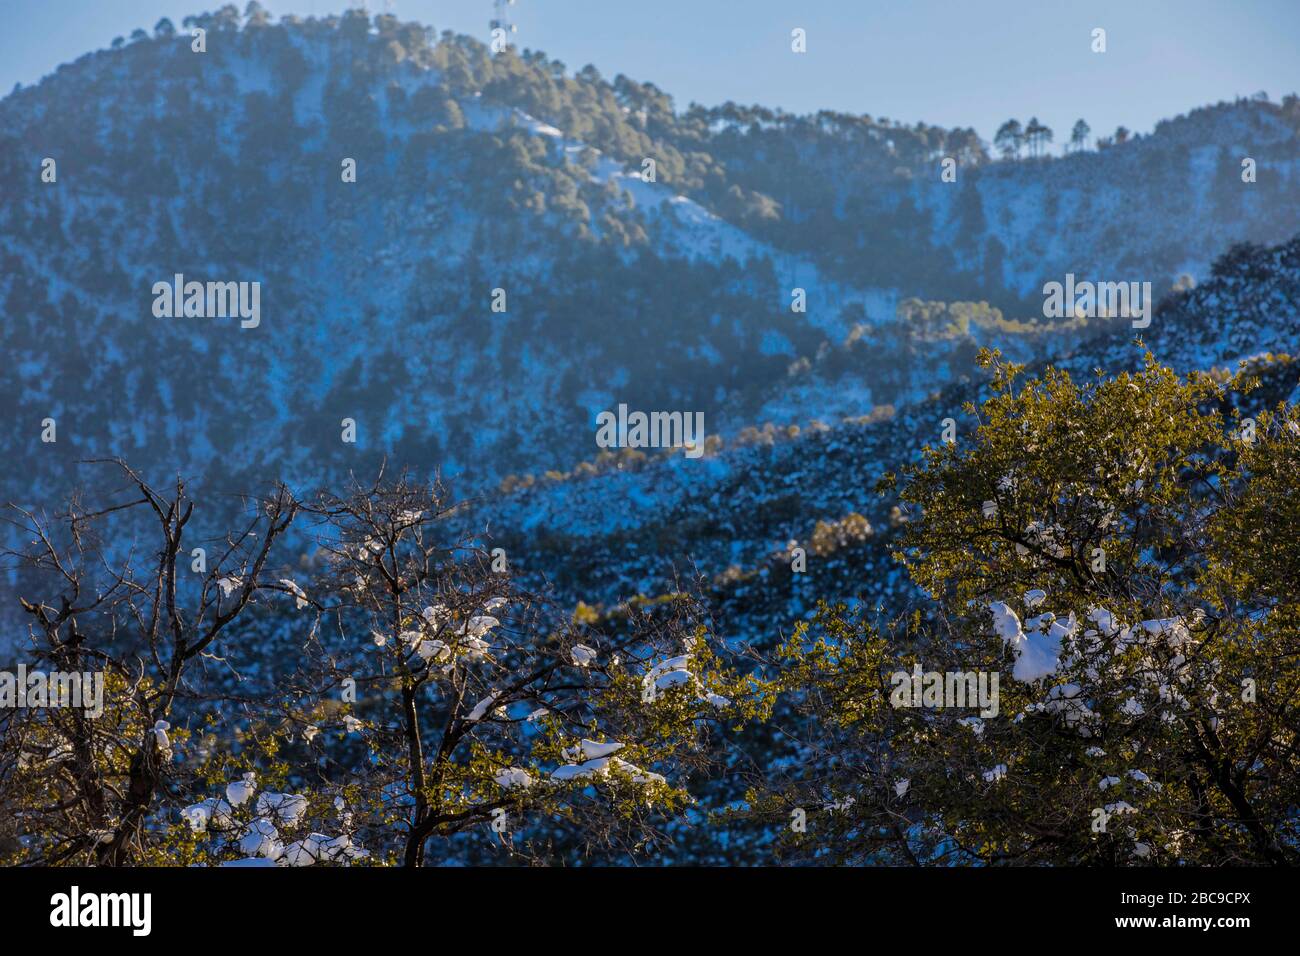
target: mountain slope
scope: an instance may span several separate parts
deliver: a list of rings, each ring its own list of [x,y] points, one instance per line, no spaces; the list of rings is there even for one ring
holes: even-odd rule
[[[0,299],[6,367],[0,386],[18,425],[4,437],[3,496],[31,503],[62,495],[77,481],[74,460],[120,453],[145,469],[178,470],[235,489],[280,476],[305,485],[373,467],[381,457],[455,477],[464,492],[491,487],[508,472],[541,474],[595,456],[593,417],[612,406],[704,412],[707,431],[733,437],[751,423],[884,413],[968,374],[975,345],[993,342],[1029,359],[1068,347],[1081,333],[1036,321],[1015,332],[978,322],[970,335],[930,335],[901,304],[908,294],[934,301],[981,298],[1018,320],[1035,283],[1066,268],[1154,275],[1201,262],[1241,234],[1261,241],[1300,226],[1291,178],[1296,157],[1295,107],[1246,102],[1193,114],[1134,144],[1054,162],[992,163],[973,133],[834,114],[800,117],[735,104],[680,112],[652,85],[583,69],[573,76],[538,52],[492,54],[480,43],[383,16],[243,23],[227,9],[191,19],[209,30],[206,53],[192,53],[188,36],[159,35],[88,56],[0,102],[0,174],[10,187],[0,210]],[[244,330],[231,318],[155,318],[152,286],[179,273],[190,280],[261,283],[261,325]],[[1146,228],[1153,192],[1183,181],[1196,201],[1177,201],[1176,230]],[[1255,192],[1225,192],[1224,163],[1248,147],[1261,161]],[[958,185],[938,184],[935,161],[947,153],[961,159]],[[1043,193],[1066,182],[1078,195],[1054,209]],[[58,422],[58,443],[39,441],[44,418]],[[43,159],[57,160],[57,182],[41,181]],[[356,421],[356,444],[343,442],[344,419]],[[655,182],[641,179],[644,158],[656,160]],[[792,311],[795,289],[807,293],[807,312]],[[356,182],[342,181],[345,160],[356,161]],[[876,366],[854,372],[864,349]]]

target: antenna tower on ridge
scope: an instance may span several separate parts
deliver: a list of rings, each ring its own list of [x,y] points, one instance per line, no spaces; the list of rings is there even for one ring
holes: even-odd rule
[[[491,35],[495,40],[497,36],[496,30],[500,30],[507,46],[512,45],[509,37],[517,31],[517,27],[510,21],[509,8],[515,5],[516,0],[493,0],[493,18],[490,23]]]

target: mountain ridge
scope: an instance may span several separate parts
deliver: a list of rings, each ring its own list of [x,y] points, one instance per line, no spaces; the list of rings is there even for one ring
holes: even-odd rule
[[[1052,261],[1032,242],[990,273],[989,249],[1012,233],[954,235],[964,195],[989,193],[985,218],[997,222],[1001,205],[1021,233],[1043,220],[1016,211],[1044,178],[1085,166],[1122,171],[1106,189],[1122,191],[1168,142],[1179,150],[1222,125],[1267,131],[1281,159],[1261,158],[1260,190],[1235,210],[1212,207],[1227,226],[1187,230],[1196,243],[1177,250],[1136,235],[1145,271],[1191,262],[1238,231],[1259,239],[1300,221],[1300,204],[1269,191],[1294,181],[1296,104],[1237,103],[1182,117],[1140,141],[1062,160],[993,163],[970,133],[825,113],[805,118],[734,104],[680,111],[653,85],[577,71],[529,51],[493,55],[480,43],[381,16],[243,24],[226,9],[186,20],[209,29],[207,53],[191,53],[188,36],[159,36],[88,56],[0,102],[0,162],[13,190],[0,215],[5,350],[13,359],[2,388],[23,421],[63,418],[65,442],[78,446],[44,477],[60,474],[71,458],[112,454],[251,483],[272,472],[310,481],[387,456],[442,469],[473,492],[513,472],[569,467],[592,447],[594,413],[624,400],[634,407],[703,409],[712,430],[730,436],[773,415],[798,418],[834,390],[845,412],[866,415],[966,374],[976,344],[1018,348],[1005,336],[980,334],[943,362],[896,312],[910,290],[930,300],[982,300],[1012,316],[1025,314],[1024,282],[980,284],[979,275],[1025,276],[1024,260]],[[180,321],[166,335],[151,335],[146,288],[176,272],[218,280],[261,280],[268,323],[258,331]],[[833,389],[815,387],[798,403],[799,363],[841,348],[857,329],[860,341],[912,354],[891,384],[880,368],[848,360]],[[1105,246],[1109,260],[1057,251],[1060,266],[1118,268],[1136,253],[1090,235],[1079,246]],[[958,184],[939,184],[935,156],[945,150],[963,155]],[[1060,345],[1048,331],[1027,336],[1022,357],[1045,356]],[[876,209],[843,191],[892,184]],[[10,462],[31,453],[35,428],[9,442]],[[43,184],[35,173],[46,156],[59,160],[57,183]],[[807,188],[781,201],[763,189],[782,180]],[[359,422],[357,448],[340,445],[341,419]],[[358,159],[358,182],[340,181],[339,162]],[[1208,173],[1193,180],[1220,197],[1227,185]],[[646,154],[658,161],[655,184],[638,178]],[[6,496],[41,483],[8,475]],[[493,289],[508,293],[507,313],[491,312]],[[62,452],[41,447],[35,477]],[[806,290],[807,312],[790,310],[794,289]],[[876,249],[853,266],[844,250]],[[98,359],[76,337],[103,343]]]

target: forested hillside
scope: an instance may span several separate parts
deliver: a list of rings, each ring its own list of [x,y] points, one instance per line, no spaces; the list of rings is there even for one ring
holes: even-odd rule
[[[724,434],[828,414],[877,415],[970,372],[976,345],[993,344],[1025,358],[1050,354],[1069,342],[1045,333],[1032,292],[1066,272],[1151,281],[1158,296],[1185,270],[1197,279],[1234,240],[1277,241],[1300,229],[1295,183],[1297,103],[1242,102],[1199,110],[1135,141],[1065,158],[993,162],[972,132],[831,114],[797,117],[753,107],[680,108],[651,84],[566,67],[540,53],[510,49],[495,57],[479,41],[378,15],[308,20],[237,16],[230,7],[87,56],[0,102],[0,161],[8,188],[0,217],[4,348],[11,366],[0,387],[22,428],[7,436],[10,464],[28,452],[46,416],[60,421],[61,439],[8,476],[8,489],[58,489],[68,461],[113,453],[245,484],[274,474],[308,481],[390,453],[405,461],[436,462],[468,491],[493,486],[502,476],[567,468],[590,456],[593,415],[613,405],[703,410],[709,432]],[[152,284],[178,274],[201,281],[260,281],[262,321],[256,330],[219,320],[154,317]],[[961,305],[972,318],[942,319],[904,304],[908,298]],[[1237,153],[1257,159],[1258,181],[1242,189]],[[959,161],[957,183],[941,182],[938,161],[949,154]],[[188,27],[210,29],[206,53],[191,51]],[[357,421],[356,445],[339,443],[341,419]],[[57,181],[42,181],[45,158],[57,162]],[[345,160],[355,161],[355,182],[342,181]]]

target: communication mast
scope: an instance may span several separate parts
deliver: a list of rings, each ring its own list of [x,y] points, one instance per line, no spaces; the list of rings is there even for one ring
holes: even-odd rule
[[[510,45],[510,36],[516,32],[517,28],[511,21],[509,15],[509,8],[515,5],[516,0],[493,0],[493,18],[490,23],[491,35],[494,39],[498,36],[496,30],[501,30],[507,46]]]

